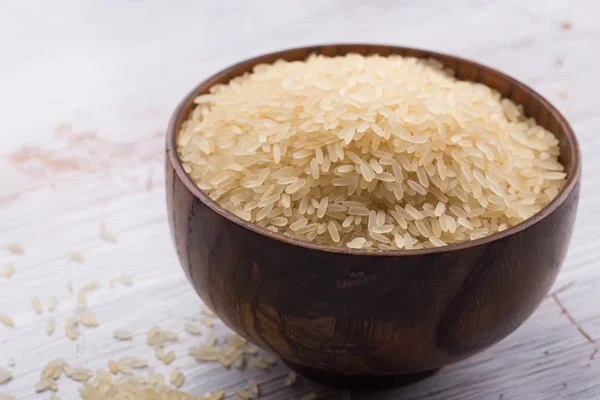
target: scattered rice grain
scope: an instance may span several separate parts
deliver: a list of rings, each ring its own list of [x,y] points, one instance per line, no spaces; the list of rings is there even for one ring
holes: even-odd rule
[[[11,317],[4,313],[0,312],[0,323],[1,323],[6,326],[10,327],[14,327],[15,326],[14,321]]]
[[[125,285],[130,287],[133,285],[133,281],[132,277],[124,273],[122,273],[119,278],[120,281]]]
[[[15,271],[14,264],[7,264],[4,269],[3,274],[4,277],[9,278],[13,275]]]
[[[85,261],[85,259],[82,253],[78,252],[73,252],[71,253],[70,254],[70,259],[75,262],[81,263]]]
[[[285,383],[286,386],[290,386],[294,385],[297,381],[297,376],[296,372],[292,371],[289,371],[286,378],[284,383]]]
[[[235,393],[239,399],[246,400],[252,399],[251,398],[251,396],[246,390],[238,388],[236,390],[235,388]]]
[[[24,248],[20,244],[14,243],[12,243],[7,246],[9,251],[14,254],[23,254],[24,252]]]
[[[188,334],[195,335],[201,335],[201,329],[197,325],[190,323],[185,323],[184,325],[184,329]]]
[[[126,341],[134,339],[133,338],[133,336],[131,332],[125,330],[117,329],[113,331],[113,337],[118,340],[122,341]]]
[[[11,380],[12,378],[12,373],[11,371],[0,368],[0,384],[3,384]]]
[[[47,310],[50,312],[54,311],[56,309],[57,305],[57,300],[56,296],[50,296],[48,302]]]
[[[253,396],[259,396],[260,394],[260,389],[258,383],[254,380],[252,379],[248,381],[248,387]]]
[[[46,331],[47,335],[52,335],[55,329],[55,322],[54,318],[49,318],[46,325]]]

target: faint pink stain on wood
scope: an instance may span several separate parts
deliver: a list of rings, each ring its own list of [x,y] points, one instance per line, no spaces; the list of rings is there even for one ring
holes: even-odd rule
[[[162,155],[162,144],[153,138],[164,137],[164,132],[156,132],[150,135],[151,140],[120,142],[116,142],[104,137],[93,131],[75,131],[71,124],[65,123],[54,128],[54,141],[48,146],[31,145],[23,147],[6,156],[10,164],[26,175],[35,179],[44,178],[50,175],[78,172],[92,172],[108,170],[116,161],[135,158],[141,163],[157,161]]]
[[[149,193],[151,193],[153,189],[153,184],[152,175],[150,175],[147,179],[145,187],[146,187],[146,191]]]
[[[22,193],[12,193],[14,194],[5,195],[0,197],[0,207],[4,207],[14,203],[15,202],[21,198]]]
[[[30,161],[35,160],[40,162],[52,172],[57,172],[57,173],[80,170],[81,166],[80,162],[76,158],[62,157],[56,154],[52,151],[33,146],[25,146],[13,153],[9,154],[8,159],[12,165],[19,167]]]
[[[563,56],[557,56],[555,60],[555,66],[559,67],[563,65],[564,61],[562,57]]]
[[[560,25],[561,29],[563,29],[565,31],[571,31],[573,27],[572,23],[568,21],[562,21]]]

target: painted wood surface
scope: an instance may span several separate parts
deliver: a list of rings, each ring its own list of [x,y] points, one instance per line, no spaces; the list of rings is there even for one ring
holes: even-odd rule
[[[190,88],[212,73],[242,59],[282,48],[328,42],[375,42],[420,47],[466,57],[497,68],[530,85],[555,104],[573,124],[582,145],[584,168],[581,202],[572,245],[553,292],[525,324],[500,344],[466,361],[447,368],[427,380],[405,388],[377,393],[352,392],[352,399],[584,399],[600,397],[600,324],[598,250],[600,230],[598,156],[600,145],[596,129],[599,123],[600,49],[599,4],[593,0],[515,1],[426,1],[358,0],[300,1],[183,1],[135,0],[129,1],[27,0],[0,4],[0,273],[11,262],[16,272],[8,279],[0,275],[0,309],[15,319],[15,329],[0,326],[0,367],[13,371],[13,380],[0,387],[0,394],[11,394],[21,399],[46,399],[49,394],[36,395],[33,388],[43,364],[60,355],[79,367],[103,368],[109,359],[129,355],[143,357],[164,374],[179,366],[186,375],[185,390],[197,395],[223,386],[232,399],[232,390],[253,378],[259,382],[265,399],[289,399],[312,391],[324,399],[341,399],[346,394],[301,379],[292,389],[283,385],[287,370],[282,364],[265,371],[249,368],[243,372],[229,371],[215,364],[200,364],[187,354],[187,348],[199,340],[186,335],[173,346],[178,358],[169,367],[161,366],[145,343],[145,332],[154,325],[180,331],[185,322],[198,317],[201,304],[178,265],[167,225],[164,187],[163,136],[171,112]],[[64,323],[75,312],[75,297],[69,293],[96,279],[102,286],[88,296],[89,308],[97,314],[100,326],[85,329],[75,342],[64,337]],[[46,306],[50,295],[58,298],[57,310],[37,315],[31,303],[36,294]],[[77,399],[78,384],[62,378],[59,394],[63,399]],[[113,329],[131,329],[135,340],[117,343],[112,337]],[[133,278],[133,286],[109,283],[124,272]],[[49,338],[44,330],[49,317],[56,318],[57,329]],[[25,254],[13,254],[6,248],[11,242],[23,245]],[[118,237],[115,243],[100,239],[101,227]],[[71,261],[72,252],[81,252],[85,262]],[[7,359],[14,358],[16,365],[9,368]],[[215,332],[227,332],[217,325]]]

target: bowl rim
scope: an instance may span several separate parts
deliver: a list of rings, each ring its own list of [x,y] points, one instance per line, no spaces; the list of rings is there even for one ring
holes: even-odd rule
[[[285,244],[337,254],[360,256],[411,256],[430,255],[473,248],[495,242],[525,230],[538,223],[557,209],[567,198],[579,182],[581,173],[581,154],[579,144],[573,129],[565,117],[544,97],[525,84],[495,69],[467,59],[448,54],[410,47],[381,44],[353,43],[341,43],[295,47],[262,54],[231,65],[210,76],[199,83],[181,100],[170,119],[166,135],[166,155],[178,177],[192,194],[213,211],[237,225],[258,234]],[[466,63],[496,75],[516,86],[520,87],[530,93],[540,105],[557,116],[559,122],[566,135],[567,147],[571,153],[573,166],[572,171],[567,176],[567,182],[555,198],[537,213],[530,218],[501,232],[473,240],[437,247],[409,250],[351,249],[344,246],[336,247],[290,237],[270,231],[251,222],[244,220],[231,212],[223,208],[196,185],[184,170],[177,152],[176,137],[178,133],[177,128],[189,114],[194,99],[201,93],[206,91],[224,77],[236,77],[232,72],[243,66],[252,66],[265,62],[265,59],[281,58],[294,52],[305,51],[312,53],[322,53],[323,49],[332,48],[346,50],[350,54],[355,47],[363,47],[367,49],[386,48],[392,54],[404,52],[420,52],[419,58],[430,57],[436,59],[449,59],[459,63]]]

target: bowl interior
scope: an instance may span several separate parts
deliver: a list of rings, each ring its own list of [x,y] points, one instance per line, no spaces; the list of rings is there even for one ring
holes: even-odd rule
[[[522,230],[540,221],[562,203],[577,184],[581,171],[580,151],[574,132],[564,116],[546,99],[524,84],[498,71],[471,61],[448,55],[419,49],[382,45],[342,44],[296,48],[267,54],[240,62],[212,76],[194,88],[178,106],[169,125],[167,136],[167,151],[175,170],[188,189],[205,204],[229,220],[261,234],[292,244],[326,251],[360,255],[411,255],[430,254],[481,245],[497,240]],[[348,53],[390,55],[395,54],[405,56],[436,59],[446,67],[454,70],[458,79],[482,83],[500,92],[504,96],[523,106],[526,117],[536,118],[537,123],[554,134],[558,139],[561,153],[559,160],[565,167],[568,176],[564,187],[557,197],[539,212],[527,220],[502,232],[493,234],[480,239],[439,247],[416,250],[362,250],[339,248],[317,244],[303,240],[290,238],[247,222],[222,208],[197,187],[187,175],[183,169],[177,154],[176,140],[182,124],[195,106],[193,101],[196,96],[207,93],[213,85],[226,83],[233,78],[252,71],[253,67],[259,64],[272,63],[279,59],[290,61],[302,61],[314,52],[328,56],[344,55]]]

